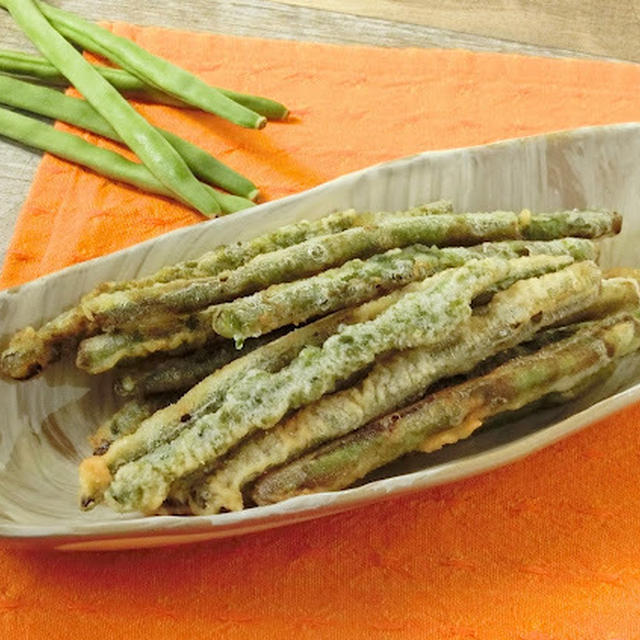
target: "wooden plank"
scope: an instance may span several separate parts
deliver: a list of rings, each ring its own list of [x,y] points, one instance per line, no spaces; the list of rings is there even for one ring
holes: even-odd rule
[[[640,50],[637,43],[640,37],[640,0],[601,1],[597,0],[536,0],[524,2],[520,0],[403,0],[378,0],[374,3],[367,0],[277,0],[299,6],[312,7],[365,16],[405,21],[437,28],[525,43],[542,47],[556,47],[606,57],[640,61]]]

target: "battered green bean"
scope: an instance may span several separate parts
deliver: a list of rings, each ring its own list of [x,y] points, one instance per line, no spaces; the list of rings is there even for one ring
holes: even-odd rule
[[[56,29],[68,39],[87,50],[101,55],[146,83],[198,108],[215,114],[241,126],[252,128],[262,128],[266,123],[265,117],[243,106],[224,95],[198,77],[160,57],[153,55],[130,40],[116,35],[111,32],[72,13],[59,9],[38,0],[37,6]],[[1,0],[9,5],[13,0]]]
[[[516,410],[549,394],[570,391],[616,361],[640,347],[640,321],[627,314],[598,322],[595,326],[580,330],[576,335],[545,347],[536,353],[507,362],[488,374],[428,395],[424,400],[376,421],[262,477],[255,485],[252,496],[257,504],[269,504],[301,494],[345,488],[371,471],[413,451],[429,452],[470,435],[490,417],[509,411]]]
[[[288,324],[298,324],[312,317],[371,299],[385,292],[424,278],[440,270],[460,265],[481,255],[513,258],[531,252],[536,242],[513,245],[508,241],[467,248],[429,248],[417,245],[402,249],[394,249],[365,260],[356,259],[307,279],[272,286],[250,296],[236,299],[212,310],[212,327],[217,334],[238,339],[262,334]],[[566,255],[579,259],[594,259],[596,252],[592,242],[580,238],[546,242],[539,250],[549,255]]]
[[[137,364],[119,372],[114,384],[117,393],[124,396],[137,395],[148,395],[190,388],[218,369],[232,361],[247,354],[278,336],[270,336],[246,341],[240,351],[229,341],[214,343],[211,347],[182,356],[164,357],[160,359],[149,358],[146,362]]]
[[[79,344],[76,357],[76,366],[91,374],[99,374],[111,369],[123,361],[143,358],[158,352],[173,352],[178,349],[186,348],[190,350],[201,348],[216,336],[192,317],[175,317],[164,323],[161,330],[147,332],[138,330],[130,333],[111,333],[99,334],[82,340]]]
[[[83,57],[78,51],[57,32],[43,15],[33,0],[1,0],[0,5],[8,9],[18,24],[41,52],[61,71],[96,110],[105,118],[164,188],[205,215],[219,213],[220,209],[213,191],[209,191],[193,175],[183,160],[167,140],[148,123]]]
[[[490,213],[427,215],[408,217],[392,217],[364,227],[354,227],[329,235],[311,238],[300,243],[275,251],[258,255],[240,269],[221,274],[217,281],[207,280],[184,283],[176,282],[144,289],[118,291],[101,295],[88,302],[86,310],[103,329],[126,327],[143,314],[148,315],[147,303],[155,300],[171,310],[194,309],[214,301],[252,292],[275,283],[286,282],[316,274],[328,268],[339,266],[351,259],[367,257],[391,249],[417,243],[443,245],[470,245],[478,242],[527,237],[527,225],[536,224],[536,229],[553,224],[554,231],[571,233],[575,235],[604,234],[619,226],[618,214],[608,212],[559,212],[555,214],[544,214],[544,223],[537,224],[535,215],[520,216],[512,212],[494,212]],[[253,334],[236,325],[226,326],[223,318],[216,328],[226,337],[242,338]]]
[[[217,410],[231,387],[251,370],[277,371],[291,362],[305,346],[320,345],[341,326],[369,321],[400,299],[404,292],[394,293],[361,306],[336,313],[287,334],[234,361],[215,372],[190,390],[176,403],[157,413],[142,423],[134,433],[116,441],[104,455],[87,458],[80,466],[81,501],[85,508],[92,506],[100,499],[111,478],[111,474],[124,464],[141,456],[163,443],[171,440],[182,429],[200,417]]]
[[[0,50],[0,71],[6,73],[25,77],[34,78],[40,81],[60,86],[68,86],[68,80],[52,65],[45,59],[39,56],[17,51]],[[193,108],[193,106],[150,86],[123,69],[119,69],[102,65],[91,65],[116,88],[130,97],[143,101],[151,102],[186,108]],[[278,120],[286,119],[289,110],[280,103],[271,99],[254,95],[241,93],[226,89],[214,87],[219,92],[241,105],[269,119]]]
[[[192,277],[214,276],[225,270],[238,268],[260,254],[291,246],[312,238],[337,232],[354,226],[365,225],[391,217],[402,217],[450,212],[452,208],[450,201],[442,200],[423,205],[397,214],[382,212],[358,212],[351,210],[330,214],[312,222],[304,220],[258,236],[248,241],[220,246],[198,258],[162,268],[155,274],[131,281],[103,283],[84,296],[80,306],[67,311],[37,330],[30,328],[25,329],[27,339],[22,339],[18,333],[0,359],[0,366],[5,374],[18,379],[29,377],[57,358],[60,343],[68,350],[76,346],[80,340],[96,333],[96,326],[91,331],[81,330],[86,322],[83,306],[91,299],[103,293],[149,286],[157,283]],[[94,347],[104,355],[108,344],[111,344],[111,350],[126,356],[121,350],[125,341],[120,336],[113,339],[101,338]],[[88,351],[94,348],[89,341],[84,348]],[[50,325],[55,325],[55,332],[48,331]],[[199,337],[194,337],[193,344],[199,344]]]
[[[372,420],[412,401],[424,394],[429,385],[441,378],[468,372],[481,361],[530,338],[539,329],[561,320],[590,304],[598,294],[600,275],[592,263],[578,263],[555,273],[517,282],[507,289],[495,295],[481,315],[475,315],[462,327],[459,340],[443,350],[422,347],[398,353],[379,361],[365,378],[354,386],[325,397],[305,407],[270,430],[257,433],[236,448],[209,477],[205,477],[193,486],[189,502],[193,513],[214,513],[222,509],[237,510],[243,508],[242,487],[270,468],[280,465],[321,444],[350,432]]]
[[[417,207],[411,210],[396,213],[380,212],[358,212],[352,209],[329,214],[313,221],[303,220],[260,235],[249,240],[221,246],[208,252],[196,259],[189,260],[165,267],[151,276],[127,283],[119,283],[118,287],[124,289],[148,286],[158,283],[176,280],[215,276],[227,270],[233,270],[245,264],[258,255],[275,251],[296,245],[312,238],[329,235],[357,226],[366,226],[390,217],[407,217],[411,215],[423,215],[435,213],[451,213],[452,204],[444,199]]]
[[[402,349],[454,340],[462,323],[471,315],[471,300],[487,287],[516,275],[525,277],[540,269],[540,263],[563,259],[542,256],[507,261],[495,258],[473,261],[462,267],[452,269],[410,286],[411,290],[396,303],[371,321],[345,327],[337,334],[327,339],[321,347],[307,347],[285,368],[275,373],[257,369],[251,370],[229,390],[221,407],[214,413],[203,417],[184,429],[172,440],[141,457],[120,467],[104,495],[108,504],[119,511],[139,510],[148,513],[157,509],[168,495],[172,482],[212,463],[232,446],[255,430],[272,428],[287,412],[309,403],[334,390],[338,384],[369,365],[378,355],[392,349]]]
[[[9,344],[2,353],[0,357],[0,368],[5,375],[18,380],[30,378],[40,372],[45,366],[57,360],[64,355],[72,352],[81,338],[91,332],[89,321],[79,307],[74,307],[46,323],[37,330],[31,327],[26,327],[13,335]]]
[[[120,137],[106,120],[85,100],[65,95],[58,91],[45,87],[38,86],[9,77],[0,75],[0,103],[66,122],[113,140],[122,141]],[[203,149],[168,131],[156,128],[172,145],[183,158],[194,174],[204,181],[222,188],[230,192],[254,200],[258,194],[257,187],[250,181],[216,159]]]
[[[575,323],[598,318],[620,312],[633,310],[637,308],[640,303],[640,287],[636,279],[624,277],[606,277],[602,283],[602,287],[601,294],[595,302],[588,308],[574,315],[567,319],[567,323]]]
[[[166,351],[181,346],[197,349],[206,340],[219,335],[233,336],[238,344],[243,344],[246,337],[266,334],[274,329],[299,322],[315,315],[324,314],[341,307],[361,303],[385,292],[453,266],[458,266],[478,255],[472,250],[457,248],[439,250],[420,247],[413,250],[347,265],[333,271],[325,272],[307,281],[300,281],[285,289],[279,309],[274,313],[251,297],[246,305],[243,299],[218,307],[214,306],[191,315],[188,321],[183,321],[180,329],[172,329],[166,341],[157,339],[155,335],[146,340],[145,331],[161,331],[166,335],[165,323],[167,317],[173,320],[172,309],[154,309],[151,305],[133,304],[132,300],[138,292],[144,294],[144,289],[120,293],[125,302],[117,307],[118,317],[128,318],[118,332],[107,333],[85,339],[80,345],[77,365],[90,373],[101,373],[113,367],[124,358],[145,356],[160,351]],[[549,249],[560,255],[564,252],[565,265],[573,259],[567,253],[582,257],[595,254],[589,241],[575,239],[564,241]],[[113,323],[104,322],[106,316],[100,306],[106,296],[99,296],[84,306],[87,315],[103,326],[113,327]],[[237,304],[249,311],[230,325],[224,312],[228,308],[235,309]],[[506,243],[495,248],[495,255],[509,258],[518,256]],[[210,291],[204,286],[194,299],[201,303],[206,295],[210,298],[218,292],[210,283]],[[164,290],[160,284],[149,290],[156,296]],[[233,282],[233,272],[222,284],[221,289]],[[185,302],[184,289],[178,289],[181,302]],[[560,268],[561,261],[551,261],[553,269]],[[490,249],[485,247],[479,252],[484,255],[490,255]],[[252,284],[253,270],[249,269],[248,284]],[[326,283],[336,288],[330,296]],[[106,298],[111,301],[119,294],[107,294]],[[313,286],[316,280],[320,281],[320,287]],[[164,293],[165,302],[171,293]],[[509,283],[500,283],[503,289]],[[180,287],[180,282],[170,287]],[[256,315],[251,315],[255,306]]]
[[[88,439],[94,449],[94,455],[99,455],[105,452],[114,440],[134,431],[142,421],[150,416],[158,410],[166,406],[177,399],[174,394],[161,394],[148,398],[131,400],[127,402],[103,423],[98,428]]]

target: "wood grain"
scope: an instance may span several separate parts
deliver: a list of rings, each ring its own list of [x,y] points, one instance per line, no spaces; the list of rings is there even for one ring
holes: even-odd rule
[[[564,3],[579,12],[574,31],[567,19],[568,10],[565,6],[554,9],[555,3],[550,0],[527,2],[486,0],[480,9],[473,0],[455,1],[383,0],[373,3],[363,0],[340,1],[336,0],[296,0],[286,2],[229,0],[189,0],[165,0],[161,3],[150,3],[133,0],[55,0],[56,5],[95,20],[111,20],[259,37],[308,40],[344,44],[362,44],[383,46],[465,48],[474,50],[514,52],[537,55],[592,57],[589,50],[601,56],[620,55],[621,41],[625,42],[632,36],[617,37],[617,31],[603,32],[603,28],[614,29],[633,35],[636,3],[624,0],[616,4],[610,2],[611,11],[601,11],[601,25],[596,21],[598,4],[593,0],[582,3],[572,0]],[[20,206],[29,188],[40,157],[37,153],[0,140],[0,259],[1,263]],[[2,47],[29,50],[34,49],[5,12],[0,10],[0,41]],[[626,32],[621,27],[625,20],[633,24]],[[518,43],[490,36],[498,36],[522,40]],[[496,22],[506,23],[499,29],[492,26]],[[532,15],[539,13],[540,20],[532,20]]]
[[[280,0],[294,5],[321,8],[358,15],[405,21],[437,28],[548,47],[566,49],[606,57],[640,61],[638,42],[640,38],[640,0],[601,1],[597,0],[484,0],[380,0],[373,2],[367,0]]]

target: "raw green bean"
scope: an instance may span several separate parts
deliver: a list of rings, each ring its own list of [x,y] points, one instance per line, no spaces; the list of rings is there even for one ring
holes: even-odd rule
[[[495,296],[481,314],[472,316],[462,328],[459,341],[442,350],[420,347],[395,354],[379,361],[365,378],[354,386],[327,396],[305,407],[270,430],[258,433],[246,440],[208,477],[203,478],[192,488],[189,502],[193,513],[214,513],[222,509],[237,510],[243,508],[242,487],[269,469],[282,464],[325,442],[344,435],[376,418],[417,399],[438,379],[467,372],[481,361],[530,338],[538,329],[561,320],[592,302],[598,293],[600,273],[593,263],[579,263],[561,271],[518,282]]]
[[[111,32],[72,13],[59,9],[38,0],[37,6],[56,29],[67,38],[88,51],[99,54],[148,84],[200,109],[213,113],[241,126],[260,129],[266,124],[266,118],[229,98],[193,74],[177,66],[162,58],[153,55],[130,40],[116,35]],[[2,0],[8,3],[13,0]]]
[[[68,86],[68,81],[58,70],[45,59],[39,56],[17,51],[0,50],[0,72],[32,78],[46,83],[61,86]],[[187,108],[193,107],[179,99],[153,88],[125,70],[95,64],[94,68],[117,89],[130,97],[143,101]],[[241,105],[269,119],[278,120],[286,119],[289,110],[277,101],[264,97],[241,93],[226,89],[214,87],[221,93]]]
[[[342,326],[370,321],[401,298],[402,292],[394,293],[361,306],[336,313],[287,334],[234,361],[215,372],[190,390],[175,404],[155,414],[140,425],[136,432],[115,442],[104,455],[87,458],[79,467],[82,502],[85,508],[97,503],[110,481],[111,474],[124,464],[141,456],[163,443],[171,440],[186,425],[218,409],[231,387],[251,370],[258,369],[275,372],[287,365],[307,346],[320,345]]]
[[[41,52],[61,71],[96,110],[104,117],[164,188],[205,215],[219,213],[220,209],[213,191],[209,190],[193,176],[183,160],[167,140],[146,121],[83,57],[78,51],[57,32],[42,14],[33,0],[1,0],[0,5],[8,9],[18,24]]]
[[[157,194],[173,197],[173,193],[157,180],[153,176],[143,165],[130,161],[118,153],[98,147],[75,135],[57,129],[34,118],[29,117],[0,107],[0,134],[29,146],[43,150],[59,157],[84,166],[105,176]]]
[[[119,468],[104,495],[108,504],[119,511],[139,510],[148,513],[157,509],[167,496],[174,481],[212,463],[239,441],[256,430],[271,428],[288,412],[309,403],[334,390],[338,384],[369,365],[378,355],[392,349],[404,349],[429,344],[445,343],[455,338],[461,325],[471,314],[471,301],[487,287],[518,274],[523,278],[540,269],[541,263],[563,259],[541,256],[506,261],[497,258],[473,261],[456,269],[452,269],[410,286],[412,290],[372,321],[348,326],[324,342],[323,347],[306,347],[287,367],[275,373],[254,369],[229,390],[222,405],[215,413],[204,417],[183,430],[171,441],[158,447],[146,455]]]
[[[626,314],[607,319],[581,331],[569,338],[542,348],[534,354],[518,358],[504,364],[488,374],[436,392],[415,404],[376,421],[262,477],[254,487],[252,497],[257,504],[268,504],[301,494],[342,489],[379,467],[412,451],[429,452],[468,436],[490,417],[525,406],[549,394],[569,391],[621,358],[640,348],[640,321]]]
[[[70,86],[69,80],[43,57],[19,51],[5,50],[0,50],[0,72],[42,84],[64,88]],[[150,102],[184,108],[193,108],[171,96],[146,85],[136,77],[121,69],[96,64],[92,64],[96,71],[118,90],[129,98],[145,102]]]
[[[0,103],[66,122],[113,140],[121,141],[120,137],[106,120],[85,100],[72,97],[52,89],[35,85],[7,76],[0,75]],[[156,128],[173,146],[183,158],[195,175],[204,181],[222,188],[232,193],[253,200],[258,196],[257,187],[250,181],[224,164],[220,162],[203,149],[166,130]]]
[[[57,129],[38,120],[0,107],[0,134],[29,146],[43,150],[64,159],[86,167],[102,175],[134,186],[149,192],[174,198],[175,194],[167,188],[152,175],[144,165],[129,160],[118,153],[92,144],[78,136]],[[224,204],[226,211],[235,210],[240,206],[249,207],[255,204],[249,200],[220,192],[216,193],[207,185],[202,185]]]

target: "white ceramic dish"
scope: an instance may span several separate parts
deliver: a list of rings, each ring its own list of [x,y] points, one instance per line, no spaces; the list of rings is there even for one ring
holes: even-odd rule
[[[70,550],[132,548],[198,541],[246,533],[324,516],[386,498],[459,479],[503,465],[550,444],[640,398],[640,367],[637,361],[627,361],[622,372],[595,395],[569,406],[547,411],[502,428],[490,430],[434,454],[404,460],[380,478],[350,490],[300,497],[272,506],[207,517],[151,517],[121,516],[101,507],[85,514],[77,508],[76,474],[78,461],[90,452],[85,437],[115,406],[107,378],[93,379],[59,363],[37,378],[23,384],[0,380],[0,396],[4,416],[0,439],[0,536],[8,543]],[[219,244],[250,237],[280,225],[350,207],[358,209],[402,209],[418,203],[445,197],[453,199],[457,210],[517,209],[525,206],[538,211],[578,207],[613,207],[625,215],[622,235],[603,243],[602,265],[619,265],[640,266],[640,126],[634,123],[574,130],[476,147],[425,153],[356,172],[295,196],[260,206],[244,213],[186,228],[103,258],[84,263],[0,294],[1,342],[14,330],[28,324],[37,325],[74,303],[80,294],[103,280],[135,277],[155,270],[162,265],[198,255]]]

